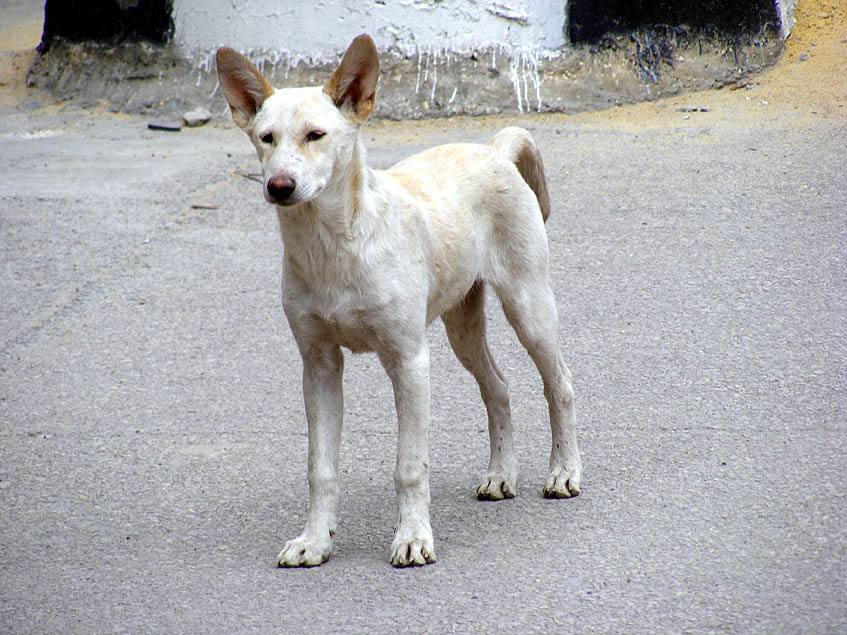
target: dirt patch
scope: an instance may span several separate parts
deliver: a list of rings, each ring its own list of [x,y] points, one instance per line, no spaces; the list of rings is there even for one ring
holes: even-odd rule
[[[37,5],[11,3],[8,7],[3,7],[3,18],[0,22],[0,52],[14,52],[31,51],[37,47],[41,40],[44,19],[43,12],[43,7],[39,9]]]
[[[27,72],[35,60],[36,53],[34,49],[28,51],[0,52],[0,106],[14,106],[26,100],[30,95],[25,82]]]
[[[800,0],[796,10],[796,25],[786,42],[786,52],[781,65],[767,72],[758,80],[763,98],[775,104],[818,112],[825,115],[847,118],[847,70],[847,5],[835,0]]]
[[[26,86],[26,75],[36,58],[36,48],[40,42],[43,24],[43,11],[35,10],[27,5],[13,4],[3,9],[4,18],[0,23],[0,106],[9,106],[19,104],[30,96]]]

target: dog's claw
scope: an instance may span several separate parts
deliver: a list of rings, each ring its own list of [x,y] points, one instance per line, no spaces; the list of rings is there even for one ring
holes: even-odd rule
[[[501,474],[488,474],[477,489],[476,493],[478,500],[501,500],[515,497],[516,493],[516,489],[514,483]]]
[[[326,544],[320,544],[302,536],[287,542],[277,558],[277,567],[310,567],[317,566],[328,560],[331,554],[331,540]]]
[[[427,522],[425,527],[410,527],[405,531],[398,529],[392,544],[391,564],[396,567],[421,566],[435,562],[436,558],[432,534]]]
[[[570,498],[580,495],[580,482],[581,474],[578,467],[570,471],[560,467],[552,471],[543,490],[543,496],[546,498]]]
[[[435,562],[436,558],[433,546],[431,542],[416,540],[407,542],[403,542],[394,545],[391,561],[391,564],[396,567],[421,566]]]

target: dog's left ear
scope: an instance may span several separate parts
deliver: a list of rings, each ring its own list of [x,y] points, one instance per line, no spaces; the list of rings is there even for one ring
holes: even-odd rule
[[[249,60],[243,55],[228,47],[222,47],[217,50],[216,58],[217,70],[221,89],[231,108],[233,119],[238,126],[242,128],[246,127],[261,107],[265,100],[274,93],[274,89]]]
[[[370,36],[363,34],[355,38],[346,51],[340,64],[323,89],[340,110],[349,112],[361,123],[369,116],[375,106],[375,96],[379,72],[379,63],[377,49]]]

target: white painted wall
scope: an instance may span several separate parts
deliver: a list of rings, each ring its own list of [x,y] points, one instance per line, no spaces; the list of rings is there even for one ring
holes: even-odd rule
[[[271,62],[287,59],[289,63],[330,61],[342,52],[356,35],[366,32],[373,36],[380,50],[395,50],[406,55],[437,51],[465,52],[493,47],[524,51],[543,56],[554,56],[566,46],[564,28],[566,0],[174,0],[175,43],[187,57],[202,58],[221,45],[255,53]]]
[[[776,6],[780,17],[781,27],[781,33],[783,38],[787,38],[791,31],[795,23],[795,13],[797,0],[776,0]]]

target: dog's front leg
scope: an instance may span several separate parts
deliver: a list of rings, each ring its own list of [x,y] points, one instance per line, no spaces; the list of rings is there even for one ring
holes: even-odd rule
[[[343,356],[339,346],[332,344],[314,345],[301,351],[303,359],[303,389],[308,427],[308,463],[309,505],[307,521],[303,533],[295,539],[288,541],[276,560],[279,566],[317,566],[329,559],[332,547],[332,537],[336,529],[339,494],[338,461],[343,412],[343,394],[342,390]]]
[[[430,409],[429,358],[428,347],[424,338],[417,350],[391,359],[381,356],[382,362],[393,384],[398,421],[398,450],[394,478],[397,495],[398,519],[392,546],[391,563],[396,567],[428,564],[436,560],[433,538],[429,516],[430,493],[429,488],[428,431]]]

